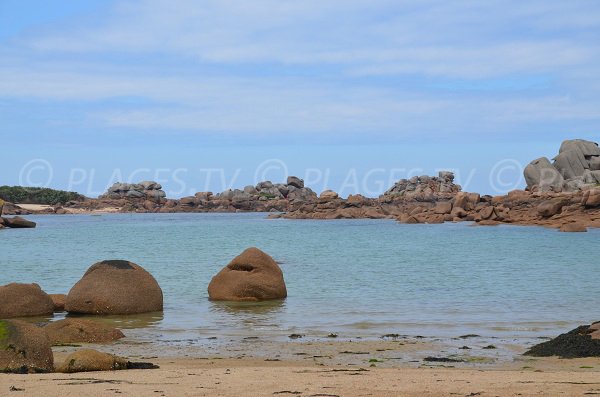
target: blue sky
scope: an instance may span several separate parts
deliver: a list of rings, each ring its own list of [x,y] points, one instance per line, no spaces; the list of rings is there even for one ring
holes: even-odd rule
[[[115,180],[160,179],[171,196],[182,196],[194,191],[241,187],[264,175],[280,181],[286,172],[310,179],[315,190],[331,189],[377,195],[396,178],[445,169],[455,170],[467,190],[497,194],[523,185],[519,167],[540,156],[553,157],[564,138],[600,139],[600,4],[596,1],[377,1],[172,1],[34,1],[0,0],[0,135],[4,146],[0,184],[38,184],[96,195]]]

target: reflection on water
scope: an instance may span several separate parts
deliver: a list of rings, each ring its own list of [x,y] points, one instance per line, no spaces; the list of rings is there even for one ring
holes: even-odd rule
[[[247,315],[251,316],[255,315],[258,317],[269,314],[277,314],[285,309],[285,300],[271,300],[273,301],[255,302],[244,302],[222,301],[211,301],[211,312],[224,313],[234,315]]]
[[[73,318],[91,320],[106,324],[116,328],[127,329],[148,328],[157,326],[163,321],[164,317],[163,312],[152,312],[150,313],[146,313],[126,315],[104,315],[100,316],[90,315],[68,314],[65,316],[68,318]]]

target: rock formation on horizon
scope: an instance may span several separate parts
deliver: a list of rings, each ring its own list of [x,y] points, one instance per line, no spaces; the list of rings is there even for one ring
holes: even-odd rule
[[[416,199],[430,200],[446,196],[452,196],[462,190],[461,186],[454,183],[454,173],[447,171],[440,171],[438,177],[426,176],[415,176],[409,179],[402,179],[397,182],[379,198],[384,198],[388,197],[393,198]]]
[[[531,162],[524,170],[524,174],[528,190],[546,192],[572,192],[582,190],[585,185],[594,185],[600,183],[600,148],[597,143],[579,139],[567,140],[562,143],[557,156],[553,158],[553,164],[547,157],[542,157]]]
[[[161,184],[153,181],[143,181],[135,184],[117,182],[112,185],[105,194],[98,197],[101,199],[109,199],[132,198],[147,199],[157,201],[166,197],[166,193],[162,189]]]

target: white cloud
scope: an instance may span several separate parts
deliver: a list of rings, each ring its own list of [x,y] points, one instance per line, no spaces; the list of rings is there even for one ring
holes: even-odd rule
[[[456,1],[387,1],[373,2],[352,0],[302,1],[269,0],[244,2],[230,0],[184,1],[151,0],[117,3],[108,17],[92,21],[74,21],[66,26],[50,26],[0,47],[0,97],[87,102],[88,119],[101,126],[167,130],[182,129],[208,133],[287,134],[362,133],[442,135],[479,128],[492,132],[512,125],[550,121],[597,122],[600,99],[589,79],[596,75],[600,46],[595,38],[600,30],[600,8],[592,1],[557,2]],[[449,82],[460,88],[461,80],[485,80],[517,76],[523,78],[549,75],[549,86],[539,91],[523,91],[474,93],[432,89],[426,81]],[[139,97],[150,103],[120,108],[121,97]],[[420,79],[422,86],[411,82]]]

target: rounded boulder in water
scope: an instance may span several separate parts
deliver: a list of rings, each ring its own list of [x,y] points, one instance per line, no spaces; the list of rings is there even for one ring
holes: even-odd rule
[[[209,298],[213,300],[226,301],[258,301],[280,299],[287,297],[287,291],[282,271],[274,260],[267,254],[256,248],[252,247],[247,249],[241,254],[235,258],[212,279],[208,287]]]
[[[120,260],[107,260],[95,264],[89,268],[80,281],[76,283],[67,296],[65,310],[71,313],[94,314],[134,314],[159,311],[163,311],[163,294],[161,289],[154,277],[139,265],[128,261]]]

